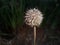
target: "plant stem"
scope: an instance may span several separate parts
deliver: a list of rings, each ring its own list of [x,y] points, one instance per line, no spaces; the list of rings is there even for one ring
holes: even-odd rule
[[[34,45],[36,45],[36,26],[34,26]]]

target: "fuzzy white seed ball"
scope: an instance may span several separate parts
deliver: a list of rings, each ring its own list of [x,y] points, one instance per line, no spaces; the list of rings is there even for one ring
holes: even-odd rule
[[[31,27],[35,26],[39,26],[42,22],[43,18],[43,14],[37,9],[33,8],[35,9],[31,9],[29,10],[25,13],[26,15],[25,16],[25,20],[26,24],[31,26]]]

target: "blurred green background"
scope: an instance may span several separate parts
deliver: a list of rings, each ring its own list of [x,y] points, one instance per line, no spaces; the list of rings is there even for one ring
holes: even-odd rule
[[[6,37],[5,35],[7,35],[10,34],[12,30],[15,30],[16,33],[16,28],[22,26],[24,24],[24,15],[25,15],[25,13],[27,10],[31,8],[38,8],[43,13],[43,17],[44,17],[43,21],[40,27],[44,29],[45,33],[48,36],[48,39],[47,40],[51,40],[52,39],[54,41],[55,40],[56,44],[50,44],[50,43],[47,43],[47,45],[49,45],[50,44],[50,45],[59,45],[58,42],[60,42],[60,36],[59,36],[60,35],[60,1],[59,0],[0,0],[0,36],[2,36],[3,35],[3,38],[4,36]],[[11,38],[14,36],[11,36]],[[9,31],[10,31],[10,32]],[[9,37],[10,38],[10,37]],[[55,39],[56,39],[56,40]]]

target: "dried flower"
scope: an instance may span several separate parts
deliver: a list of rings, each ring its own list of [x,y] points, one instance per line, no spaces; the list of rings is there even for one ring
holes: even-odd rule
[[[25,20],[26,24],[31,26],[31,27],[35,26],[39,26],[41,24],[43,17],[42,13],[37,9],[33,8],[35,9],[31,9],[26,12]]]

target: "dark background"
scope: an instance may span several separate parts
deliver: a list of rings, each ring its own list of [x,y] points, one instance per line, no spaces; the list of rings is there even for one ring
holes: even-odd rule
[[[37,28],[37,45],[60,45],[60,0],[0,0],[0,45],[33,45],[33,28],[30,27],[24,23],[24,16],[26,11],[31,8],[38,8],[43,14],[44,19],[43,20],[42,25],[41,23],[40,27]]]

